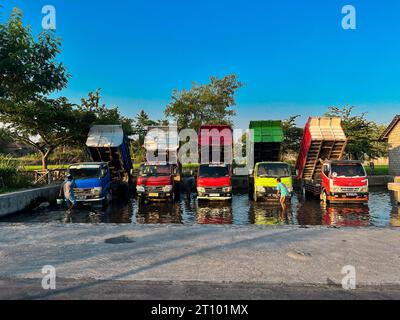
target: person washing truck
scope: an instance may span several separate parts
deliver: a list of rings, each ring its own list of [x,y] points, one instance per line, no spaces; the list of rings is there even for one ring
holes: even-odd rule
[[[280,203],[283,210],[286,210],[286,201],[287,199],[290,195],[290,193],[287,187],[282,181],[279,177],[277,180],[277,194],[280,198]]]
[[[60,197],[63,195],[67,204],[68,208],[68,210],[72,210],[76,205],[76,200],[74,194],[74,187],[75,183],[72,175],[68,174],[66,178],[67,178],[65,182],[62,185],[60,191]]]

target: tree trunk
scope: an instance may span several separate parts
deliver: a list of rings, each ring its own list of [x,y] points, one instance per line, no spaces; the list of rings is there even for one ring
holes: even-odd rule
[[[50,155],[54,149],[50,149],[45,152],[41,152],[42,158],[42,168],[43,170],[47,170],[48,168],[48,159]]]

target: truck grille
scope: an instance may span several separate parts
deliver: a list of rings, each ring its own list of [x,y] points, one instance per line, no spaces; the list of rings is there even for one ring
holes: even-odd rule
[[[76,189],[78,188],[74,189],[74,195],[78,197],[81,196],[93,195],[92,194],[92,189],[89,188],[85,189]]]
[[[342,192],[351,193],[355,193],[360,191],[360,188],[358,187],[343,187],[341,188]]]
[[[148,187],[145,187],[146,192],[154,193],[157,192],[162,192],[163,190],[163,186],[152,186]]]
[[[221,187],[206,187],[205,189],[206,193],[221,193],[223,192],[223,188]]]

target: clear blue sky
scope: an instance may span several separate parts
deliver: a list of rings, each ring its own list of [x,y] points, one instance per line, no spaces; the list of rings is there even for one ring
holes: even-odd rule
[[[104,100],[108,105],[118,105],[126,116],[134,116],[142,107],[155,118],[162,118],[164,106],[170,101],[172,89],[190,88],[192,80],[203,84],[211,75],[220,76],[235,72],[246,85],[237,95],[238,116],[235,120],[237,127],[246,127],[251,119],[285,118],[290,115],[302,114],[301,124],[308,115],[322,115],[330,105],[340,106],[347,104],[356,106],[358,111],[368,111],[370,118],[387,124],[394,115],[400,113],[400,0],[356,0],[341,1],[331,0],[303,0],[259,1],[213,0],[194,1],[182,0],[123,1],[67,0],[1,0],[4,21],[13,6],[18,6],[24,11],[25,19],[36,33],[40,31],[42,18],[41,9],[46,4],[54,5],[57,11],[57,33],[63,40],[63,52],[60,58],[66,65],[72,77],[66,90],[61,93],[76,102],[89,91],[102,88]],[[347,3],[357,8],[357,30],[343,30],[341,26],[342,8]]]

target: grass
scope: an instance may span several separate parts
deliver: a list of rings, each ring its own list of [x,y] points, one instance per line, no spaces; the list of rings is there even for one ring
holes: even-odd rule
[[[42,166],[40,165],[25,165],[27,166],[22,166],[23,170],[30,172],[33,171],[38,170],[42,170]],[[48,169],[66,169],[70,166],[65,164],[63,165],[50,165],[49,164]]]
[[[388,175],[389,173],[389,166],[387,165],[376,165],[374,170],[374,174],[372,174],[376,176],[379,175]],[[366,171],[368,175],[372,175],[371,170],[369,166],[365,166]]]

